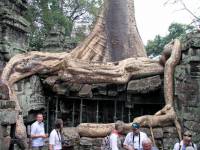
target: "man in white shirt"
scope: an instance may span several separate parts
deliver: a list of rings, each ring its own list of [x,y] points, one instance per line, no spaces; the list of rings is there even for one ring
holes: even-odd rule
[[[176,143],[174,146],[174,149],[172,150],[187,150],[188,149],[193,150],[197,150],[197,148],[196,143],[195,145],[192,141],[192,135],[190,131],[186,131],[185,133],[184,131],[183,139],[180,143]]]
[[[32,146],[32,150],[42,150],[42,149],[44,145],[44,139],[48,137],[47,133],[46,135],[45,133],[43,119],[43,115],[39,113],[38,115],[37,113],[36,120],[38,120],[34,122],[31,126],[31,130]]]
[[[128,133],[123,144],[125,149],[130,150],[141,150],[142,148],[142,143],[144,139],[148,138],[146,134],[146,133],[140,131],[140,125],[137,123],[133,123],[132,126],[132,132]]]
[[[62,119],[57,119],[55,123],[55,130],[54,128],[50,134],[49,141],[49,150],[61,150],[62,148],[62,140],[63,142],[62,135],[63,123]]]

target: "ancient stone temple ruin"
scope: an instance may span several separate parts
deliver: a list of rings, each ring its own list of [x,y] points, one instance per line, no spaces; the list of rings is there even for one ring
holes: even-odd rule
[[[93,30],[83,43],[78,46],[70,52],[65,52],[65,43],[62,29],[55,27],[50,33],[44,45],[44,51],[53,52],[54,48],[58,53],[53,53],[31,52],[27,53],[27,36],[29,24],[23,17],[28,5],[26,0],[1,0],[0,5],[0,59],[1,68],[0,113],[0,150],[15,149],[27,149],[27,138],[30,132],[30,124],[33,123],[35,114],[41,112],[45,114],[46,131],[50,132],[53,126],[53,122],[58,118],[64,119],[64,133],[65,137],[69,142],[69,148],[77,150],[96,150],[100,148],[102,139],[110,132],[113,127],[113,123],[117,120],[123,120],[126,124],[124,135],[130,130],[130,124],[133,120],[141,123],[143,129],[153,140],[156,145],[161,149],[169,150],[181,137],[181,131],[188,129],[193,132],[195,143],[200,144],[199,129],[199,83],[200,45],[200,33],[191,33],[182,41],[175,40],[166,47],[159,62],[148,59],[145,50],[135,25],[134,8],[133,1],[110,0],[106,1],[98,20]]]

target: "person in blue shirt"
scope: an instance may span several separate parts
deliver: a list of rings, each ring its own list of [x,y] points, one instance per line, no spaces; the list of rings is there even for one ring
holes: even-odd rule
[[[31,132],[32,146],[32,150],[42,150],[44,145],[44,139],[47,138],[48,138],[48,134],[45,134],[45,132],[43,120],[43,114],[39,113],[38,115],[37,113],[36,120],[31,126]]]

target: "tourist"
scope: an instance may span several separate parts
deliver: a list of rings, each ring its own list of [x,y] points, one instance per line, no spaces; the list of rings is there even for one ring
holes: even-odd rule
[[[128,133],[125,139],[124,144],[124,148],[128,150],[138,150],[142,149],[142,144],[143,140],[147,138],[147,137],[146,133],[140,131],[140,125],[137,123],[133,123],[132,126],[132,132]]]
[[[142,150],[159,150],[157,148],[152,146],[152,141],[148,138],[147,138],[143,140],[142,143]]]
[[[62,138],[63,136],[62,135],[63,123],[62,119],[57,119],[55,123],[55,130],[54,128],[50,134],[49,141],[49,150],[61,150],[62,148],[62,144],[63,138]]]
[[[122,142],[120,137],[123,131],[124,126],[124,122],[122,121],[116,121],[115,125],[115,129],[111,132],[110,137],[110,146],[111,150],[121,150],[122,148]]]
[[[45,132],[43,120],[43,114],[39,113],[38,115],[37,113],[36,120],[31,126],[31,132],[32,146],[32,150],[41,150],[43,149],[45,137],[46,139],[48,136],[48,134],[45,134]]]
[[[174,146],[174,150],[197,150],[197,148],[196,143],[195,145],[192,141],[192,135],[190,131],[186,131],[186,133],[185,131],[183,135],[183,139],[180,143],[176,143]]]

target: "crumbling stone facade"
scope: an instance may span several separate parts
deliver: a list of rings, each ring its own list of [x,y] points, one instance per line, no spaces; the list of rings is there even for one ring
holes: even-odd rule
[[[19,102],[21,109],[22,107],[23,112],[23,116],[25,119],[26,117],[25,122],[31,122],[35,120],[35,113],[38,111],[45,112],[46,108],[46,103],[44,94],[42,86],[39,77],[34,75],[28,78],[22,80],[15,84],[15,91],[17,96],[20,101]]]
[[[190,34],[186,39],[182,52],[182,59],[180,63],[176,68],[175,75],[175,101],[176,111],[184,129],[188,129],[192,131],[194,135],[194,142],[200,145],[200,139],[199,135],[200,131],[198,127],[200,123],[199,118],[200,111],[199,106],[200,89],[199,91],[200,82],[200,33]],[[117,97],[123,99],[126,108],[136,110],[134,106],[137,103],[148,103],[152,100],[155,100],[153,104],[163,104],[162,75],[145,78],[132,80],[126,85],[84,85],[57,83],[54,85],[52,91],[59,96],[65,96],[64,98],[75,96],[82,98],[89,99],[93,97],[98,99],[109,98],[114,101]],[[23,17],[23,13],[27,8],[27,4],[26,0],[19,0],[15,1],[11,0],[1,0],[0,5],[0,58],[1,72],[2,70],[3,64],[13,56],[19,53],[27,52],[27,36],[29,24]],[[25,122],[29,122],[33,121],[33,117],[30,112],[41,110],[48,111],[46,107],[49,101],[49,96],[44,94],[44,83],[41,83],[39,76],[33,76],[20,81],[15,84],[15,91],[18,97],[22,109]],[[13,131],[16,119],[15,102],[8,99],[8,89],[4,88],[3,83],[1,84],[0,99],[0,146],[0,150],[7,150],[12,137],[14,139]],[[169,150],[178,140],[178,135],[176,129],[173,125],[165,127],[158,127],[153,129],[153,135],[148,128],[142,128],[150,137],[154,137],[159,148]],[[83,150],[90,149],[98,150],[100,148],[102,137],[96,138],[84,137],[80,137],[76,128],[65,128],[64,130],[65,138],[69,140],[72,147]],[[51,50],[63,51],[64,47],[64,34],[62,30],[55,29],[50,34],[44,45],[44,51]],[[59,104],[60,115],[70,111],[63,108],[62,106],[62,99]],[[158,92],[156,99],[147,97],[150,92]],[[130,113],[128,121],[132,121]],[[99,109],[94,113],[99,113]],[[124,111],[119,110],[117,113]],[[98,115],[96,120],[99,121]],[[112,118],[113,122],[116,118]],[[52,98],[51,101],[56,100]]]
[[[27,9],[27,1],[25,0],[19,0],[15,1],[11,0],[1,0],[0,3],[0,56],[1,60],[7,61],[12,57],[17,54],[27,52],[27,48],[28,48],[27,42],[28,38],[27,39],[27,34],[29,31],[29,23],[23,16],[25,12]]]
[[[0,3],[0,75],[2,74],[3,68],[7,61],[12,57],[17,54],[27,52],[28,45],[27,44],[27,34],[29,30],[29,24],[23,16],[24,13],[27,9],[27,4],[26,0],[19,0],[15,1],[11,0],[1,0]],[[10,100],[8,94],[8,90],[0,78],[0,150],[5,150],[9,149],[10,144],[13,138],[14,139],[15,138],[14,133],[14,131],[16,120],[18,113],[15,109],[15,101]]]
[[[200,98],[199,100],[200,94],[200,33],[192,33],[187,36],[184,42],[184,44],[182,50],[182,58],[180,64],[176,67],[175,74],[175,94],[176,98],[175,101],[176,111],[178,115],[179,119],[184,130],[188,130],[192,131],[193,135],[193,141],[199,145],[200,145],[200,135],[199,137],[200,129],[199,127],[200,123]]]

